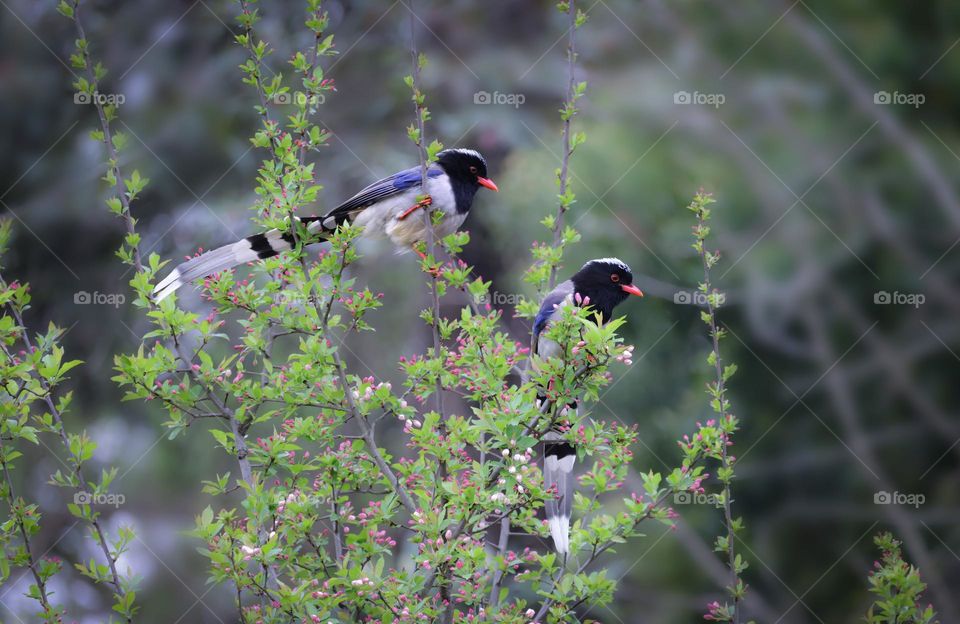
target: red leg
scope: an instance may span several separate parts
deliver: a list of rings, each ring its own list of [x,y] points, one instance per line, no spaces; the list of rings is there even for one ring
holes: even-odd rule
[[[429,195],[422,200],[418,202],[413,206],[409,208],[399,215],[396,220],[400,221],[405,220],[408,216],[417,210],[421,208],[426,208],[432,204],[432,199]]]

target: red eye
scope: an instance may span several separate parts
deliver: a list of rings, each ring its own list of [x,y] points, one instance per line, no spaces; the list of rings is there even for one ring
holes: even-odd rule
[[[470,173],[473,174],[477,174],[478,171],[476,166],[470,166],[469,169]]]
[[[618,283],[620,280],[620,276],[616,273],[612,273],[614,274],[611,274],[610,278],[613,283]]]

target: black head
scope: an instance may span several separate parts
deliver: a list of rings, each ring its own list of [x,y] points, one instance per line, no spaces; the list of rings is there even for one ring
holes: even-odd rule
[[[438,163],[450,179],[456,201],[457,212],[462,213],[469,211],[475,192],[482,186],[498,192],[497,186],[487,176],[487,167],[485,159],[475,150],[467,149],[453,148],[441,151],[438,155]]]
[[[623,262],[616,258],[602,258],[589,261],[571,278],[575,293],[579,293],[583,297],[589,297],[589,304],[600,313],[604,323],[613,316],[613,309],[630,295],[644,296],[638,287],[633,285],[633,276],[629,267]]]

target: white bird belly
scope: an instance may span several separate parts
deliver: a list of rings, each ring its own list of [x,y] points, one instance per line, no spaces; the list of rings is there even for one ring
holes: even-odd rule
[[[407,248],[426,238],[426,229],[427,225],[423,210],[414,211],[401,221],[396,218],[416,203],[416,197],[418,193],[414,191],[404,198],[404,203],[400,205],[391,213],[392,217],[385,222],[384,231],[393,243],[402,248]],[[445,214],[444,219],[435,231],[438,238],[446,236],[458,230],[460,226],[466,218],[466,214],[456,214],[454,194],[446,176],[428,179],[427,190],[432,200],[432,208],[443,210]]]

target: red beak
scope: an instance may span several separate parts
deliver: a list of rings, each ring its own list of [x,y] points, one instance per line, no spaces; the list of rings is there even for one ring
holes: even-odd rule
[[[477,183],[480,185],[496,192],[499,190],[496,184],[490,179],[478,176],[477,179]]]
[[[622,284],[621,287],[622,290],[632,295],[640,296],[644,296],[644,293],[637,287],[631,284],[631,285]]]

